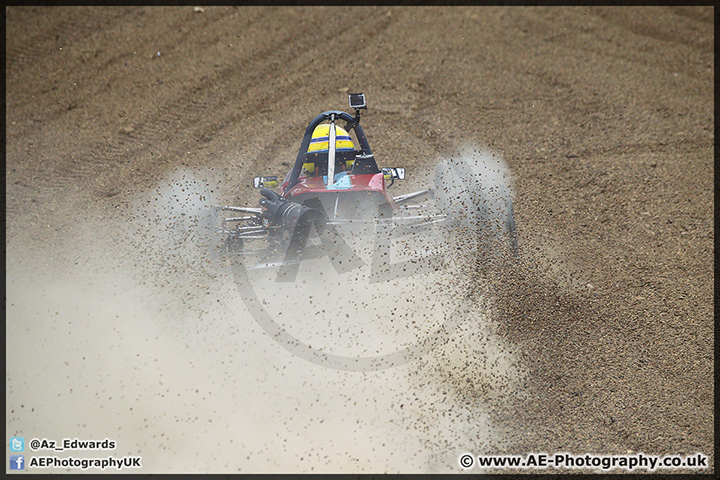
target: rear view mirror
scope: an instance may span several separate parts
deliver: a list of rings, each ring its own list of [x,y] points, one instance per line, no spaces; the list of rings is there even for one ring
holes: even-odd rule
[[[382,170],[385,180],[396,179],[404,180],[405,176],[405,169],[401,167],[395,168],[383,168]]]
[[[276,188],[278,185],[277,176],[268,176],[264,177],[255,177],[253,181],[254,185],[254,188],[258,189],[261,188]]]

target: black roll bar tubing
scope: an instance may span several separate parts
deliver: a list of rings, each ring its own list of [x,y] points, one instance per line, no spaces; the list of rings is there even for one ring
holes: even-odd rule
[[[362,128],[359,123],[358,119],[343,111],[326,111],[314,118],[307,127],[297,155],[295,163],[287,186],[284,192],[287,192],[298,182],[305,156],[309,146],[314,129],[321,123],[326,120],[331,120],[333,114],[337,119],[344,120],[347,124],[346,129],[349,125],[351,130],[354,130],[363,154],[373,155],[367,139]]]

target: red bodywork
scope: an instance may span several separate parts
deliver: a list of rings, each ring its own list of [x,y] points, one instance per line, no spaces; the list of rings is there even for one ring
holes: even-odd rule
[[[398,207],[392,196],[388,194],[383,173],[367,174],[351,174],[347,172],[338,172],[335,177],[335,184],[329,189],[325,182],[328,177],[316,176],[306,176],[300,177],[298,182],[287,191],[288,177],[281,186],[282,196],[290,201],[308,205],[313,203],[312,199],[319,199],[325,211],[329,218],[370,218],[378,215],[378,209],[389,209],[394,213],[398,212]]]

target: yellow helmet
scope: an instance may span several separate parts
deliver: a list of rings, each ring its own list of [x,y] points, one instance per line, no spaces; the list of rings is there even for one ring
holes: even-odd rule
[[[307,153],[320,153],[329,151],[329,132],[330,124],[321,124],[314,129],[309,147]],[[344,129],[342,127],[336,126],[336,152],[345,152],[354,150],[354,145],[348,132]]]
[[[330,124],[321,124],[316,127],[313,132],[306,156],[306,161],[303,166],[308,174],[326,174],[329,149],[329,136]],[[355,155],[354,144],[348,132],[340,126],[336,126],[336,165],[340,165],[343,170],[349,170],[352,166]]]

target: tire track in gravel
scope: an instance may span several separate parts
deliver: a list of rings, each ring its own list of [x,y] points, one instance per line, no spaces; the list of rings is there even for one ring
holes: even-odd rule
[[[33,112],[35,121],[10,130],[7,137],[12,138],[36,131],[46,122],[56,120],[70,109],[67,103],[60,104],[59,98],[63,91],[58,85],[59,79],[66,80],[69,72],[84,71],[86,75],[91,75],[98,65],[78,65],[78,61],[85,63],[82,53],[88,51],[81,46],[96,41],[100,33],[124,23],[131,10],[125,9],[99,9],[88,12],[78,7],[40,7],[38,18],[21,23],[8,20],[6,69],[8,85],[29,82],[36,87],[29,95],[8,98],[8,111],[22,113],[32,111],[36,96],[41,97],[50,95],[58,97],[58,101],[49,109],[41,112]],[[43,30],[37,34],[34,29],[19,30],[15,26],[19,24],[28,24]],[[73,56],[73,61],[69,63],[64,62],[68,56]],[[45,26],[46,16],[51,25]],[[10,7],[9,11],[13,17],[14,10]]]
[[[81,146],[82,150],[53,159],[51,170],[43,172],[38,179],[45,191],[61,189],[68,183],[83,180],[93,182],[101,196],[113,196],[117,191],[116,183],[124,176],[121,167],[136,159],[144,146],[149,145],[167,158],[178,153],[169,145],[176,139],[168,136],[168,132],[177,131],[182,135],[183,130],[194,125],[202,125],[212,110],[218,110],[220,97],[213,102],[190,94],[192,100],[187,103],[188,91],[210,92],[219,87],[203,77],[201,82],[181,90],[173,99],[154,109],[152,114],[136,128],[111,125],[111,129],[103,139],[88,146]],[[104,90],[111,89],[118,66],[134,57],[127,52],[104,59],[97,59],[105,62],[100,68],[93,62],[80,66],[76,60],[68,70],[95,71],[100,70],[105,72],[105,85],[100,91],[88,92],[87,97],[102,98]],[[47,122],[56,122],[61,115],[67,117],[68,109],[59,109],[55,112],[42,112],[38,122],[29,126],[37,130]],[[34,143],[39,146],[53,140],[44,136]],[[15,128],[15,135],[28,135],[27,129]],[[40,48],[34,53],[39,56],[48,54],[45,49]],[[115,30],[127,29],[126,22],[121,22]],[[154,170],[158,166],[151,162],[145,169]],[[26,76],[35,76],[35,70],[21,73]],[[42,65],[48,62],[39,57],[35,63]],[[254,18],[247,17],[244,24],[251,24]],[[268,14],[263,10],[258,10],[261,16]],[[200,28],[208,28],[207,22]],[[59,22],[67,27],[68,22]],[[48,34],[39,34],[42,38]]]
[[[46,64],[58,49],[90,38],[124,19],[135,8],[109,9],[97,9],[93,7],[42,7],[26,8],[8,7],[6,11],[6,34],[8,39],[6,53],[6,72],[8,72],[8,80],[12,82],[15,72],[26,72],[41,80],[43,71],[47,68]],[[40,32],[35,31],[42,28]]]
[[[390,22],[389,17],[379,20],[379,29],[365,29],[358,32],[340,29],[344,18],[354,18],[362,23],[371,13],[361,9],[346,13],[337,20],[338,30],[322,28],[320,20],[309,11],[297,22],[288,17],[287,27],[257,49],[235,53],[229,61],[231,65],[184,85],[138,120],[121,126],[111,124],[106,136],[101,140],[53,160],[52,170],[40,176],[44,187],[62,188],[67,181],[90,180],[96,195],[114,197],[123,187],[124,170],[133,162],[142,173],[161,171],[169,159],[185,158],[189,164],[198,147],[245,122],[262,122],[262,116],[281,107],[310,76],[324,74],[307,66],[324,57],[327,47],[336,35],[346,44],[351,36],[369,39],[379,34]],[[51,30],[64,29],[81,31],[82,35],[73,35],[74,48],[81,50],[93,49],[81,41],[88,40],[96,29],[102,29],[105,36],[116,37],[127,28],[127,14],[142,18],[142,10],[123,11],[118,13],[116,9],[103,9],[104,16],[81,27],[82,22],[60,19]],[[236,21],[233,17],[240,16],[240,23],[234,28],[251,38],[262,38],[263,18],[278,14],[276,9],[243,9],[241,15],[223,12],[220,18],[201,15],[192,18],[204,20],[193,25],[193,29],[212,29],[222,20]],[[129,52],[107,58],[105,54],[86,63],[76,56],[66,71],[88,72],[99,70],[96,61],[105,61],[101,69],[107,78],[104,89],[84,93],[85,98],[98,98],[117,81],[118,66],[133,59]],[[249,138],[242,147],[255,159],[248,167],[255,171],[277,152],[283,137],[257,149],[252,146],[263,143],[263,137]],[[77,106],[71,103],[42,113],[30,127],[36,130],[46,122],[69,121],[69,116],[87,114],[75,111]],[[38,66],[16,75],[33,76],[50,61],[47,48],[38,47],[31,52],[30,62]],[[352,71],[353,56],[362,47],[356,47],[338,67],[339,71]],[[175,48],[190,48],[194,38],[192,32],[185,32],[184,39]],[[243,101],[235,104],[223,93],[243,91]],[[27,128],[12,128],[9,136],[28,135]],[[44,88],[44,94],[57,94],[57,85]],[[34,38],[47,38],[49,33],[39,33]],[[173,30],[182,25],[174,23],[166,30]],[[177,79],[173,74],[164,82],[169,83]],[[155,152],[147,159],[147,148]],[[93,107],[84,103],[79,110]],[[15,62],[15,68],[21,69],[23,64]],[[207,48],[218,47],[219,40]],[[49,139],[43,138],[36,143],[45,143]],[[18,53],[15,58],[26,58]]]

